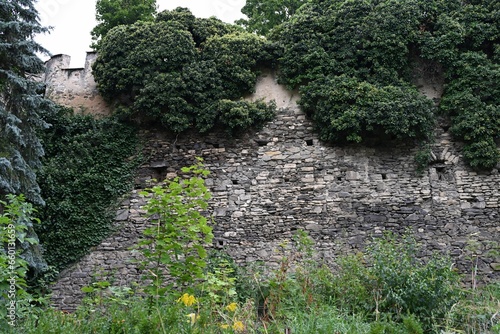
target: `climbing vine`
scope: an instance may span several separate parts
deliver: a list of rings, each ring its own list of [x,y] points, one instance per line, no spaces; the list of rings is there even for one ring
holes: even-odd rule
[[[118,122],[113,118],[95,119],[90,116],[72,115],[72,110],[61,108],[57,114],[45,120],[53,126],[40,133],[46,153],[39,175],[40,185],[47,206],[37,208],[42,222],[36,229],[45,250],[44,256],[50,266],[61,269],[85,255],[91,247],[96,245],[109,234],[114,215],[114,208],[120,196],[131,189],[134,171],[139,161],[137,157],[138,141],[134,128]]]
[[[236,119],[228,117],[221,106],[228,106],[223,100],[231,100],[235,103],[245,95],[253,92],[258,74],[258,67],[267,64],[271,64],[274,57],[272,45],[264,39],[243,31],[240,27],[224,23],[214,18],[206,19],[195,18],[188,9],[178,8],[173,11],[166,11],[159,13],[155,22],[138,22],[134,24],[120,26],[111,30],[102,41],[99,56],[93,67],[93,72],[102,95],[111,103],[115,105],[117,114],[127,118],[139,118],[158,122],[174,132],[181,132],[190,128],[194,128],[201,132],[208,132],[217,125],[224,124],[231,130],[257,126],[272,119],[274,109],[262,103],[245,103],[247,110]]]
[[[283,54],[280,60],[281,81],[292,88],[300,87],[302,93],[301,104],[315,121],[322,139],[337,142],[362,142],[368,138],[384,136],[388,139],[395,138],[399,140],[418,139],[421,143],[430,140],[437,113],[452,120],[451,133],[464,143],[463,155],[471,166],[477,168],[493,168],[500,160],[500,153],[497,142],[500,136],[500,91],[497,83],[500,76],[500,30],[499,25],[500,3],[482,0],[470,1],[405,0],[401,1],[386,0],[346,1],[309,1],[291,19],[275,29],[270,37],[282,47]],[[418,94],[413,75],[416,67],[422,63],[442,65],[446,79],[444,96],[437,109],[426,99]]]

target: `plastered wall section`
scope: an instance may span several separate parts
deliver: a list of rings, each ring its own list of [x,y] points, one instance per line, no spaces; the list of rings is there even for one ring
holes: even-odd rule
[[[253,98],[275,99],[280,110],[275,120],[265,125],[263,129],[233,138],[222,132],[201,137],[195,134],[172,135],[154,128],[141,132],[146,144],[144,152],[149,158],[137,175],[136,188],[117,211],[115,226],[116,232],[73,267],[67,269],[53,288],[53,303],[61,309],[73,310],[83,296],[81,288],[96,279],[107,279],[115,285],[125,285],[142,281],[141,273],[132,260],[137,256],[128,248],[135,244],[146,224],[144,201],[137,193],[153,178],[161,179],[174,177],[181,167],[193,164],[196,156],[202,157],[211,173],[205,182],[213,194],[209,212],[213,216],[214,240],[213,247],[225,250],[241,265],[263,261],[272,266],[279,262],[278,245],[291,239],[297,229],[304,229],[314,240],[319,260],[333,266],[338,256],[363,250],[367,243],[389,230],[401,235],[409,230],[423,246],[422,258],[436,252],[449,253],[466,280],[471,276],[472,260],[478,258],[478,275],[484,282],[500,278],[500,259],[498,255],[500,236],[500,201],[499,186],[500,176],[497,169],[481,174],[472,171],[463,164],[460,145],[453,141],[445,128],[436,128],[436,142],[433,148],[433,160],[422,174],[416,174],[414,161],[415,147],[402,145],[334,147],[319,141],[310,122],[297,106],[297,95],[286,91],[269,74],[260,79]]]
[[[88,52],[86,56],[85,64],[83,68],[69,68],[71,57],[63,54],[53,56],[45,64],[46,69],[44,81],[46,85],[46,89],[45,96],[50,99],[64,106],[73,108],[75,113],[98,115],[110,115],[111,109],[99,94],[97,89],[97,85],[92,74],[92,69],[91,67],[98,55],[94,52]]]

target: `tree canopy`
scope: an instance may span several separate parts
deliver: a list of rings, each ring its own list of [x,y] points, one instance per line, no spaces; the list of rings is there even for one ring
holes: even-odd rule
[[[154,22],[137,22],[131,25],[118,26],[110,31],[103,40],[99,56],[92,69],[102,96],[115,105],[117,113],[125,117],[141,117],[158,122],[174,132],[179,132],[192,128],[205,133],[218,125],[223,125],[232,133],[259,124],[273,117],[274,107],[261,102],[238,101],[243,95],[253,92],[258,74],[258,67],[264,64],[270,64],[274,57],[272,45],[264,39],[243,31],[239,27],[224,23],[216,18],[202,19],[194,17],[188,9],[178,7],[177,10],[160,12]]]
[[[96,0],[96,20],[98,24],[91,30],[92,42],[91,48],[99,49],[101,39],[113,28],[119,25],[130,24],[140,21],[153,21],[157,9],[156,0]]]
[[[290,19],[295,13],[307,0],[247,0],[245,5],[242,9],[241,12],[246,15],[249,19],[242,19],[237,21],[237,24],[241,25],[247,29],[247,31],[266,36],[273,28]]]

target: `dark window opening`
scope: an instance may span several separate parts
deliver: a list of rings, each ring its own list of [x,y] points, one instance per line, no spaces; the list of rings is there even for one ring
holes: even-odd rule
[[[234,185],[238,185],[238,180],[232,180],[232,184]]]
[[[441,173],[445,173],[446,171],[446,167],[435,167],[436,171],[438,174]]]
[[[258,146],[262,147],[267,145],[269,141],[265,139],[257,139],[255,140],[258,145]]]
[[[340,177],[337,177],[337,181],[342,181],[342,177],[338,176]]]
[[[313,139],[309,139],[305,140],[308,147],[309,146],[313,146]]]
[[[438,179],[444,181],[448,181],[452,180],[453,177],[452,176],[449,172],[448,168],[445,166],[434,166],[434,168],[438,177]]]
[[[381,175],[383,180],[387,179],[387,174],[383,173]]]
[[[151,178],[161,182],[162,181],[166,179],[167,175],[167,168],[165,167],[162,167],[158,168],[154,168],[152,169]]]

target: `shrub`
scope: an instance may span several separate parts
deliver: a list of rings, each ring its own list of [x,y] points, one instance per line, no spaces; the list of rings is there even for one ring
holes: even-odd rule
[[[465,142],[464,157],[473,168],[492,169],[500,160],[500,154],[496,142],[500,136],[498,120],[500,92],[498,88],[500,50],[498,43],[500,36],[498,25],[498,4],[493,1],[384,0],[344,1],[309,1],[288,21],[270,35],[283,49],[280,65],[280,80],[292,88],[302,86],[302,105],[314,120],[323,140],[335,142],[362,142],[367,131],[385,140],[395,137],[402,143],[409,138],[428,141],[433,129],[434,117],[430,101],[425,101],[412,86],[414,69],[419,63],[434,62],[443,67],[446,83],[439,109],[443,115],[452,119],[452,132],[456,138]]]
[[[182,179],[178,176],[172,180],[166,180],[165,186],[157,185],[140,193],[147,201],[144,207],[151,220],[152,225],[144,230],[144,238],[138,243],[137,248],[144,256],[143,266],[147,269],[147,277],[153,281],[152,285],[146,288],[146,292],[157,299],[164,296],[167,291],[172,291],[172,288],[193,290],[196,280],[203,278],[203,271],[206,266],[206,246],[210,244],[213,237],[212,229],[208,224],[208,219],[200,212],[207,209],[211,195],[205,186],[203,177],[207,176],[209,172],[204,169],[201,161],[196,165],[182,168],[182,172],[192,176]],[[170,276],[172,283],[166,285],[165,272]]]
[[[354,142],[360,143],[367,136],[383,138],[396,138],[400,140],[417,139],[428,139],[431,135],[435,120],[433,102],[420,95],[415,89],[408,86],[380,86],[342,75],[334,77],[329,76],[316,80],[301,88],[301,99],[299,103],[307,113],[311,114],[321,139],[337,143]]]
[[[460,277],[452,267],[452,263],[448,257],[434,255],[425,262],[416,257],[420,250],[413,237],[407,235],[398,240],[393,234],[374,241],[367,249],[365,257],[355,257],[341,263],[340,271],[335,279],[336,297],[340,306],[348,305],[352,311],[357,312],[364,309],[375,315],[376,320],[381,319],[385,315],[392,315],[397,320],[402,320],[406,314],[412,314],[423,324],[426,331],[430,330],[438,323],[442,323],[445,316],[460,297],[459,283]],[[356,289],[349,287],[351,281]]]

